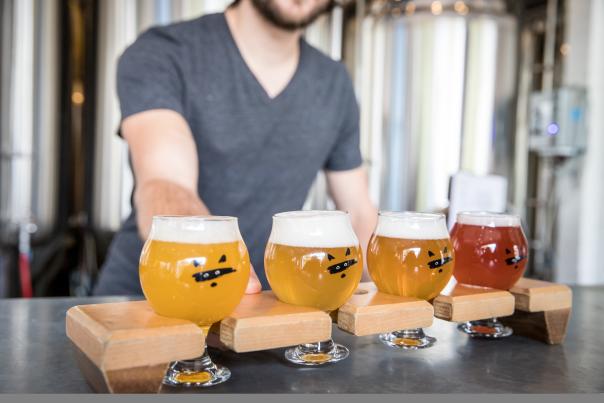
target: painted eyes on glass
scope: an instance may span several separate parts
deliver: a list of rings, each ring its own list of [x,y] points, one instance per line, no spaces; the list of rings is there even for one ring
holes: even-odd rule
[[[514,256],[506,258],[505,261],[506,265],[512,266],[513,265],[515,269],[519,269],[518,263],[520,263],[524,258],[525,260],[526,256],[518,255],[519,256]],[[506,255],[509,255],[513,253],[512,251],[507,248],[505,250]]]
[[[330,261],[334,259],[336,258],[333,255],[329,254],[327,254],[328,260]],[[345,251],[345,256],[349,256],[351,253],[350,248],[347,248],[346,253]]]
[[[439,273],[443,271],[441,267],[450,262],[453,260],[451,256],[445,256],[439,259],[435,259],[428,262],[428,267],[431,269],[439,269]],[[432,251],[428,250],[428,256],[430,257],[434,257],[435,255]],[[448,248],[446,247],[442,250],[442,254],[444,254],[448,253]]]
[[[343,272],[358,262],[356,259],[350,259],[339,263],[335,263],[327,268],[330,274],[336,274],[341,273],[340,278],[345,278],[347,273],[342,273]],[[330,261],[336,258],[332,255],[327,253],[328,260]],[[350,248],[347,248],[346,253],[345,251],[345,256],[349,256],[351,253]]]
[[[215,279],[217,278],[237,271],[231,267],[227,267],[225,268],[218,268],[205,271],[197,272],[192,275],[196,282],[203,282]],[[218,263],[226,263],[227,259],[226,255],[224,254],[219,258]],[[199,267],[200,263],[196,260],[193,260],[193,267]],[[218,285],[216,282],[212,282],[210,287],[215,287]]]

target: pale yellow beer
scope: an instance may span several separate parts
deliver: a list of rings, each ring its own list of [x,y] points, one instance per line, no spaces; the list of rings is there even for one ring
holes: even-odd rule
[[[363,266],[362,250],[350,223],[349,217],[345,212],[331,211],[298,211],[278,214],[274,216],[272,229],[265,253],[265,271],[272,290],[280,300],[290,304],[313,307],[326,311],[338,309],[354,292],[362,276]]]
[[[363,265],[361,247],[353,245],[342,247],[303,247],[268,243],[265,258],[265,267],[268,280],[274,292],[280,300],[289,304],[314,307],[326,311],[335,310],[345,303],[355,290],[362,275]]]
[[[454,253],[444,220],[444,216],[438,215],[415,213],[381,213],[378,221],[378,225],[368,245],[367,258],[369,274],[380,291],[390,294],[430,300],[437,296],[447,284],[452,276],[454,264]]]
[[[250,273],[250,261],[246,247],[241,239],[235,219],[232,225],[220,221],[229,218],[213,217],[211,218],[189,218],[189,224],[175,228],[174,219],[155,222],[150,238],[145,244],[140,259],[139,272],[141,284],[145,296],[155,312],[163,316],[189,320],[205,328],[229,315],[239,303],[244,293]]]

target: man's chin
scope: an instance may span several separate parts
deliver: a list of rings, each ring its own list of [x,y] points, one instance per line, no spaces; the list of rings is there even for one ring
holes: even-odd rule
[[[322,14],[332,8],[334,2],[329,2],[323,7],[316,9],[302,10],[298,9],[290,10],[283,10],[281,9],[269,0],[253,0],[252,2],[257,10],[274,25],[282,29],[289,30],[296,30],[305,28],[318,18]]]
[[[285,13],[281,13],[280,16],[281,21],[285,24],[294,27],[298,27],[303,28],[310,24],[309,19],[309,15],[302,14],[298,13],[293,14]],[[316,18],[313,18],[313,22],[314,20]]]

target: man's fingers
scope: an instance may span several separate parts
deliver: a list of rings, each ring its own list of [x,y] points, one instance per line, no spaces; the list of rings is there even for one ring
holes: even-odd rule
[[[254,269],[253,266],[250,266],[250,275],[245,293],[248,294],[253,294],[261,292],[262,288],[262,287],[258,279]]]

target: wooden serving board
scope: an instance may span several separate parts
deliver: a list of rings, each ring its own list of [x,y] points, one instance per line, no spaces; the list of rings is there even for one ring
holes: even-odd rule
[[[168,366],[172,361],[195,358],[203,354],[205,343],[203,331],[193,323],[183,320],[167,318],[156,315],[146,301],[83,305],[72,307],[67,311],[66,322],[66,333],[73,343],[76,351],[76,357],[83,373],[95,391],[106,393],[156,393],[159,389]]]
[[[265,291],[258,294],[245,295],[239,305],[230,316],[222,320],[220,327],[220,341],[230,349],[236,352],[246,352],[264,350],[289,346],[300,344],[324,341],[331,338],[332,321],[330,315],[318,309],[291,305],[279,301],[271,291]]]
[[[455,322],[462,322],[493,318],[498,318],[512,315],[514,312],[515,301],[513,295],[509,292],[490,288],[474,287],[461,284],[456,284],[454,288],[446,293],[440,295],[433,300],[434,311],[435,317],[445,320]]]
[[[516,312],[512,316],[502,319],[503,323],[513,328],[515,333],[542,341],[551,344],[561,344],[565,338],[572,307],[572,291],[568,286],[534,279],[522,278],[509,290],[515,297]]]
[[[528,312],[538,312],[555,310],[568,309],[572,307],[572,291],[569,286],[534,279],[522,278],[509,290],[515,296],[515,306],[516,310]]]
[[[431,304],[426,301],[413,298],[396,296],[382,293],[378,291],[374,283],[361,283],[356,292],[337,312],[337,325],[340,329],[358,336],[377,334],[400,330],[428,327],[432,325],[434,312]]]

